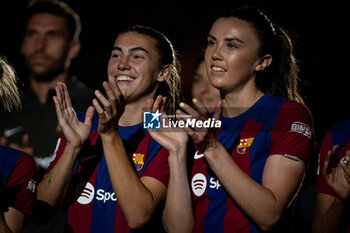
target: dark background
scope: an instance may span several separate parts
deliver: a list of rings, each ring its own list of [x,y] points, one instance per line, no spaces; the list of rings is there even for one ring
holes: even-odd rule
[[[246,4],[258,6],[264,10],[271,17],[272,21],[281,25],[291,32],[296,44],[296,55],[300,65],[301,89],[307,104],[313,114],[316,134],[319,142],[326,129],[333,124],[349,118],[348,101],[350,97],[348,77],[349,60],[349,13],[346,6],[346,1],[329,1],[325,2],[300,0],[228,1],[217,0],[206,2],[179,1],[155,3],[148,1],[119,1],[65,0],[80,14],[83,26],[81,35],[82,47],[80,55],[72,64],[72,72],[92,88],[101,88],[101,82],[107,79],[106,70],[110,52],[116,33],[127,25],[136,24],[151,26],[163,32],[169,37],[178,53],[181,64],[186,96],[189,92],[190,80],[194,65],[201,50],[205,46],[206,36],[214,16],[223,9],[237,5]],[[0,54],[5,54],[21,75],[19,64],[20,59],[19,48],[21,42],[23,14],[27,1],[23,0],[1,0],[0,7]]]

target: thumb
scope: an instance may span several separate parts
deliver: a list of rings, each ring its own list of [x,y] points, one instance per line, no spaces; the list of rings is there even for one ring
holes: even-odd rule
[[[92,124],[92,119],[94,115],[94,112],[95,110],[93,106],[89,106],[86,112],[85,117],[84,124],[91,126]]]

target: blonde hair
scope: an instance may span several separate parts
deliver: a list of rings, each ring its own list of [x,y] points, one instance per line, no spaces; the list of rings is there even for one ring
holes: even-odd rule
[[[0,100],[1,104],[5,109],[6,110],[10,112],[15,110],[19,110],[21,107],[21,103],[18,86],[17,85],[18,81],[16,73],[12,66],[11,66],[4,56],[0,56]]]

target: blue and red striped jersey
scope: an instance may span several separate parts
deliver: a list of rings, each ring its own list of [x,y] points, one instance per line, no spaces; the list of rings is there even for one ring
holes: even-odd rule
[[[102,149],[102,145],[97,131],[98,121],[98,114],[95,113],[92,124],[92,129],[88,143],[83,148],[68,190],[67,202],[69,203],[67,221],[68,224],[75,233],[97,232],[112,233],[119,233],[131,231],[128,225],[122,210],[118,204],[118,199],[114,192],[111,182],[105,158]],[[128,154],[135,165],[135,171],[140,177],[145,176],[149,176],[158,180],[167,186],[169,178],[168,151],[153,140],[147,132],[142,127],[142,123],[134,126],[124,127],[119,126],[119,133],[124,142],[125,148]],[[59,145],[56,153],[56,157],[47,170],[48,173],[58,160],[63,152],[65,145],[65,139],[62,133],[59,140]],[[85,120],[79,116],[81,121]]]
[[[269,155],[276,154],[286,154],[296,156],[307,162],[312,154],[315,146],[312,117],[310,112],[304,105],[291,101],[286,101],[268,94],[265,94],[251,107],[238,116],[232,118],[220,117],[222,124],[221,128],[218,133],[218,140],[223,145],[237,165],[248,175],[257,182],[261,184],[265,163]],[[191,187],[194,204],[195,226],[194,232],[213,232],[218,233],[247,232],[259,232],[259,230],[240,209],[225,190],[205,159],[204,155],[196,149],[193,165],[192,174]]]

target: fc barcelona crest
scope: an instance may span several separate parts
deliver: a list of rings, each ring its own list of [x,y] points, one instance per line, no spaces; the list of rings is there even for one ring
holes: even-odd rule
[[[237,153],[241,154],[245,154],[246,153],[248,149],[251,145],[254,139],[254,137],[248,137],[250,138],[246,138],[240,139],[240,143],[237,147]]]
[[[132,156],[132,158],[135,164],[135,166],[138,172],[139,171],[143,168],[144,163],[143,158],[144,160],[144,154],[136,153],[135,152]]]

